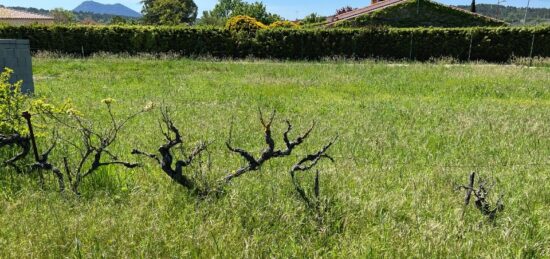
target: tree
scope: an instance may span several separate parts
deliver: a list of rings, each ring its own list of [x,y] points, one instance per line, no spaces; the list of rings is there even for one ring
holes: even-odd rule
[[[56,8],[51,11],[51,14],[54,18],[55,23],[64,24],[68,24],[73,23],[76,21],[76,17],[74,13],[72,11],[66,10],[62,8]]]
[[[210,12],[206,11],[204,11],[202,16],[201,18],[197,20],[197,24],[200,25],[207,25],[214,26],[223,27],[227,21],[227,19],[214,16],[211,15]]]
[[[191,0],[143,0],[142,3],[144,4],[142,12],[144,16],[143,19],[146,24],[176,25],[181,24],[191,24],[196,20],[198,9],[197,5]]]
[[[302,20],[303,23],[306,24],[311,24],[320,23],[326,21],[326,18],[317,14],[318,13],[311,13]]]
[[[202,16],[200,19],[199,24],[204,25],[224,26],[227,21],[231,16],[237,6],[244,3],[240,0],[220,0],[211,11],[204,11]]]
[[[475,0],[472,0],[471,7],[471,12],[476,13],[476,4]]]
[[[276,21],[283,20],[279,15],[270,13],[267,10],[266,6],[261,2],[248,3],[241,0],[219,0],[213,10],[209,11],[204,11],[201,24],[214,25],[223,25],[229,18],[240,15],[249,16],[265,24],[270,24]]]
[[[216,5],[212,11],[208,12],[211,16],[219,18],[229,18],[233,15],[232,14],[237,7],[246,4],[241,0],[219,0],[219,1]]]
[[[235,10],[233,11],[232,16],[240,15],[249,16],[254,18],[263,23],[267,25],[277,21],[284,20],[281,16],[267,12],[266,6],[261,2],[255,2],[250,4],[246,3],[241,4],[236,6]]]
[[[109,23],[111,25],[121,25],[128,24],[128,20],[123,17],[119,16],[116,16],[112,18]]]

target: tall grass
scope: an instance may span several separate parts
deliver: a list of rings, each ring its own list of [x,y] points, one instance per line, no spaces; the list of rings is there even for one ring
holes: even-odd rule
[[[316,119],[318,126],[311,138],[293,157],[268,163],[260,172],[249,174],[234,182],[223,199],[196,200],[147,160],[141,169],[129,171],[110,168],[84,181],[80,198],[56,193],[54,178],[49,179],[44,190],[39,189],[35,176],[3,171],[0,176],[0,257],[360,257],[550,257],[550,120],[550,71],[549,67],[529,68],[519,66],[453,65],[408,63],[403,65],[380,62],[329,62],[209,61],[205,60],[118,58],[104,56],[90,59],[40,58],[33,60],[37,93],[57,103],[69,97],[89,118],[107,122],[98,102],[107,97],[116,98],[119,113],[130,114],[148,101],[170,105],[176,122],[189,144],[202,139],[214,142],[210,149],[213,167],[209,176],[216,180],[242,164],[240,158],[229,153],[224,146],[230,126],[234,122],[234,145],[260,151],[264,144],[256,109],[277,109],[280,118],[292,119],[298,132],[304,130]],[[300,155],[317,149],[336,133],[341,138],[331,152],[337,162],[321,164],[321,194],[333,200],[329,223],[320,227],[294,193],[287,171]],[[504,195],[505,212],[491,225],[473,208],[468,208],[462,219],[463,193],[454,191],[455,185],[465,183],[471,170],[496,181],[496,192]],[[155,150],[162,140],[157,124],[158,113],[150,113],[133,122],[115,149],[129,160],[138,159],[128,154],[132,148]],[[274,127],[279,135],[285,128],[280,119]]]

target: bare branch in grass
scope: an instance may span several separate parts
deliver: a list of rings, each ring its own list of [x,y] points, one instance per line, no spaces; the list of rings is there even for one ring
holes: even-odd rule
[[[17,164],[17,162],[25,158],[30,152],[31,145],[30,142],[30,138],[25,136],[21,136],[18,132],[13,134],[9,135],[0,134],[0,148],[15,146],[19,147],[21,151],[13,157],[7,160],[2,162],[3,165],[13,167],[18,173],[22,172],[20,168]]]
[[[48,162],[50,153],[51,153],[57,144],[57,139],[54,138],[54,140],[52,144],[48,150],[42,154],[38,156],[38,160],[37,160],[32,164],[31,165],[31,170],[46,171],[51,171],[57,179],[58,181],[59,188],[61,192],[65,191],[65,182],[64,180],[62,171],[60,169]],[[40,173],[41,182],[42,180],[42,174]],[[35,137],[31,135],[31,139]],[[29,123],[30,121],[30,116],[29,118]]]
[[[276,144],[272,132],[272,125],[276,115],[274,111],[269,117],[265,117],[261,110],[259,112],[259,119],[264,131],[264,139],[266,146],[261,153],[257,156],[246,150],[233,146],[232,142],[233,136],[233,126],[232,124],[226,146],[230,151],[239,155],[245,160],[246,164],[225,177],[212,188],[210,184],[206,183],[202,183],[185,172],[185,168],[189,167],[202,153],[207,151],[208,144],[203,142],[199,143],[189,154],[185,154],[184,149],[184,142],[181,134],[179,130],[174,124],[167,109],[163,108],[161,111],[161,119],[159,122],[161,133],[164,137],[165,143],[158,148],[157,153],[150,153],[136,149],[132,150],[132,154],[149,158],[159,164],[163,172],[167,174],[171,179],[180,185],[200,196],[208,195],[213,193],[218,194],[222,191],[225,185],[229,183],[234,179],[243,175],[248,172],[258,170],[268,161],[275,158],[290,156],[295,148],[302,144],[310,135],[315,125],[315,123],[304,133],[291,141],[289,135],[293,127],[289,121],[286,121],[287,127],[283,135],[283,139],[286,146],[282,149],[276,149]],[[318,152],[314,154],[307,156],[301,160],[292,169],[293,181],[295,172],[308,170],[315,166],[321,159],[326,158],[332,160],[326,153],[336,140],[335,138]],[[173,150],[177,148],[181,149],[183,156],[180,160],[176,159]],[[317,176],[315,193],[317,197],[319,193],[319,180]],[[299,194],[302,189],[296,184]]]
[[[292,166],[289,172],[291,176],[292,182],[296,191],[301,199],[306,205],[310,209],[314,210],[319,217],[322,212],[320,208],[319,198],[320,196],[319,175],[319,171],[316,171],[313,191],[314,197],[309,197],[306,192],[297,179],[296,174],[299,172],[303,172],[308,171],[315,167],[322,159],[327,159],[334,162],[334,159],[327,154],[327,153],[331,146],[333,146],[338,137],[336,137],[325,145],[322,149],[315,153],[306,156]]]
[[[266,162],[274,158],[285,157],[290,155],[296,147],[303,143],[305,139],[307,139],[315,126],[315,123],[302,135],[291,141],[289,135],[292,129],[292,124],[286,120],[287,128],[283,135],[283,139],[285,143],[285,149],[275,150],[275,142],[272,135],[271,127],[276,114],[274,110],[268,120],[265,118],[261,110],[259,111],[260,117],[260,121],[264,129],[264,136],[267,147],[261,153],[257,159],[252,153],[240,148],[233,147],[232,142],[232,128],[230,132],[229,137],[226,143],[227,148],[232,152],[239,154],[247,163],[246,165],[236,170],[232,173],[225,177],[225,182],[228,183],[234,179],[241,176],[246,173],[252,171],[257,171]]]
[[[471,172],[469,179],[469,184],[457,187],[465,190],[465,198],[464,202],[465,206],[469,205],[473,194],[475,198],[474,204],[476,208],[480,211],[482,215],[486,216],[492,221],[495,219],[498,213],[504,211],[504,206],[502,200],[502,196],[500,196],[493,206],[489,200],[489,196],[493,186],[488,186],[486,181],[480,181],[477,188],[475,188],[475,184],[476,172]]]
[[[147,111],[145,109],[137,112],[119,121],[114,114],[111,105],[112,101],[104,102],[107,106],[110,122],[108,129],[100,132],[95,129],[93,122],[84,120],[83,118],[77,115],[70,116],[69,119],[63,118],[58,114],[51,113],[47,115],[55,120],[57,123],[78,134],[80,141],[74,141],[63,138],[56,135],[54,138],[54,145],[38,158],[31,167],[32,169],[50,171],[58,178],[59,186],[62,191],[65,189],[65,175],[73,192],[79,195],[79,188],[83,179],[93,174],[103,167],[112,166],[121,166],[127,168],[136,168],[139,164],[120,160],[109,149],[118,139],[120,133],[130,120]],[[80,158],[68,157],[63,157],[63,174],[60,169],[49,162],[49,155],[54,148],[58,140],[62,140],[68,143],[69,146],[78,150],[80,154]]]
[[[175,126],[167,108],[161,108],[161,113],[162,117],[160,124],[161,132],[165,139],[165,143],[158,148],[159,155],[149,153],[136,149],[132,150],[132,154],[148,157],[158,163],[163,171],[165,173],[175,182],[198,195],[205,195],[212,191],[207,188],[205,189],[198,184],[193,178],[185,174],[184,169],[192,164],[194,160],[198,158],[203,152],[207,151],[209,143],[199,142],[190,154],[184,154],[184,158],[178,160],[174,158],[173,149],[177,147],[183,148],[184,143],[179,129]]]

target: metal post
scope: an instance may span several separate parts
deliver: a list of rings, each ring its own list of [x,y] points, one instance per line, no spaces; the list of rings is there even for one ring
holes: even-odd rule
[[[530,3],[530,0],[528,0],[525,12],[523,23],[525,26],[526,22],[527,16]]]
[[[497,18],[501,19],[500,6],[501,4],[506,2],[506,0],[497,0]]]
[[[470,42],[469,47],[468,58],[468,62],[470,62],[471,58],[472,47],[473,43],[473,31],[470,31]]]
[[[411,31],[411,35],[410,38],[411,36],[410,47],[410,52],[409,59],[412,60],[413,46],[413,31]]]
[[[533,62],[533,57],[534,45],[535,39],[535,35],[533,32],[532,40],[531,44],[530,55],[529,54],[530,60],[529,67],[531,67]]]

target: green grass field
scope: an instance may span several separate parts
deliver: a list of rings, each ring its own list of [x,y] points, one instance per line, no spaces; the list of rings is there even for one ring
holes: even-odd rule
[[[0,176],[0,258],[46,257],[51,258],[74,257],[163,257],[363,257],[485,257],[494,258],[511,257],[550,258],[550,67],[531,68],[499,65],[394,64],[370,62],[355,63],[337,62],[305,63],[258,61],[227,61],[161,60],[130,58],[95,58],[91,59],[37,58],[34,63],[37,93],[57,104],[68,98],[87,116],[99,123],[109,121],[99,101],[108,97],[116,99],[115,112],[128,115],[150,101],[168,105],[189,146],[200,140],[214,141],[210,149],[212,169],[208,177],[217,180],[244,163],[224,147],[232,121],[234,125],[234,145],[258,151],[264,147],[257,109],[277,110],[276,139],[280,145],[286,117],[293,122],[297,132],[304,131],[314,119],[318,124],[311,138],[291,157],[270,162],[259,171],[250,173],[233,182],[226,195],[218,199],[198,200],[168,178],[155,164],[145,159],[143,168],[128,170],[113,167],[85,180],[81,197],[58,194],[53,176],[49,176],[44,190],[40,190],[36,175],[18,175],[5,169]],[[315,151],[337,133],[341,137],[330,153],[337,159],[334,164],[323,162],[320,166],[322,196],[331,199],[332,205],[325,224],[319,225],[294,193],[288,170],[304,154]],[[466,184],[471,171],[495,182],[494,193],[503,195],[505,209],[492,224],[473,207],[468,207],[462,218],[464,193],[453,189],[459,184]],[[153,152],[163,141],[157,124],[158,110],[135,119],[124,132],[115,150],[127,160],[138,160],[129,153],[134,147]],[[303,175],[304,182],[311,185],[313,177],[311,172]]]

